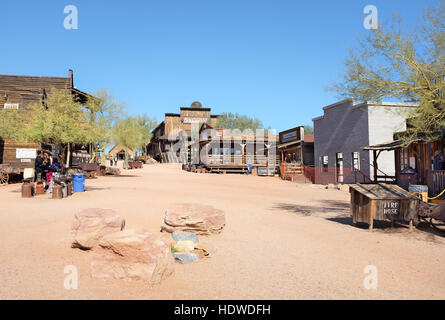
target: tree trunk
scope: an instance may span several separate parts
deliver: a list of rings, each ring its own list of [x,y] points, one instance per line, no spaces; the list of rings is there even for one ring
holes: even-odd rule
[[[65,167],[68,168],[70,165],[70,155],[71,157],[70,143],[68,143],[67,146],[66,161]]]
[[[129,165],[128,164],[128,148],[125,148],[125,158],[124,165],[124,169],[128,169]]]

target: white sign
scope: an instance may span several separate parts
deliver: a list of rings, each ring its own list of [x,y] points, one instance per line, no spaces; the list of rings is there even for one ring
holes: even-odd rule
[[[16,158],[19,159],[35,159],[36,157],[37,152],[36,149],[16,149]]]
[[[18,111],[19,107],[19,104],[17,103],[18,104],[5,103],[4,105],[4,109],[17,109]]]
[[[190,123],[188,124],[195,123],[203,123],[207,122],[208,118],[202,117],[203,118],[191,117],[184,117],[183,119],[183,123]]]
[[[31,159],[21,159],[21,163],[31,163]]]

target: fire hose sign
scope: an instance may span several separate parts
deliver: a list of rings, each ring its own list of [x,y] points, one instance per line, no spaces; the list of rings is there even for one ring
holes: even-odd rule
[[[395,201],[388,201],[383,203],[383,213],[386,215],[390,215],[397,216],[399,213],[400,206],[399,202]]]

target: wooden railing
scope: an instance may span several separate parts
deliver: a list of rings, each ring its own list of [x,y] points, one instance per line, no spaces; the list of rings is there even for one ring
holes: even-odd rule
[[[223,164],[227,165],[231,164],[238,165],[247,165],[248,163],[265,165],[268,164],[268,156],[250,155],[207,155],[207,165],[216,165]],[[274,160],[270,163],[274,166],[277,160],[273,159]]]

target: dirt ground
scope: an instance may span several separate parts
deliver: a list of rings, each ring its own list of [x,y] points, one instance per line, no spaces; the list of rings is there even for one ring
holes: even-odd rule
[[[353,227],[349,212],[349,193],[337,190],[325,190],[306,184],[297,184],[270,177],[198,174],[181,171],[177,165],[146,165],[143,170],[123,171],[122,176],[109,176],[86,181],[87,192],[61,200],[51,200],[47,195],[23,200],[20,194],[20,185],[9,185],[0,189],[0,299],[412,299],[445,299],[445,238],[426,230],[416,230],[410,233],[404,225],[392,230],[387,223],[379,223],[372,234],[364,227]],[[175,264],[175,274],[152,288],[142,281],[105,280],[90,278],[91,253],[70,248],[70,226],[75,212],[90,207],[113,208],[126,218],[126,228],[144,228],[151,232],[159,234],[162,216],[169,204],[193,202],[211,205],[226,212],[227,226],[221,234],[201,238],[202,242],[216,251],[212,257],[189,265]],[[78,290],[66,290],[63,285],[66,265],[75,265],[79,273]],[[378,272],[378,287],[374,290],[364,289],[364,267],[374,265]]]

